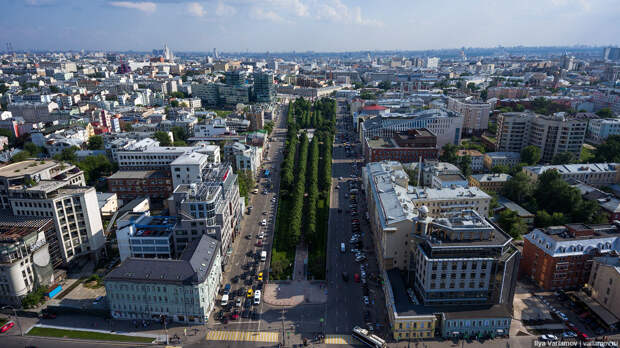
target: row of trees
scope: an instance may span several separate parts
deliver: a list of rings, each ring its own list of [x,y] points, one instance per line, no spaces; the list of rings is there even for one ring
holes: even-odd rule
[[[294,257],[295,247],[303,237],[309,248],[309,271],[316,278],[323,278],[325,269],[325,248],[329,207],[329,191],[331,187],[331,158],[336,107],[335,100],[323,99],[312,103],[300,97],[294,102],[289,104],[287,119],[288,132],[285,147],[285,154],[281,172],[280,197],[274,246],[272,254],[273,279],[283,279],[288,276]],[[306,131],[299,131],[307,126],[316,128],[311,142]]]

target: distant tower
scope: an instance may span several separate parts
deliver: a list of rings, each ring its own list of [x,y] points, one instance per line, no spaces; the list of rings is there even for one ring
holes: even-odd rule
[[[163,53],[163,57],[165,60],[172,61],[174,60],[174,58],[173,54],[168,47],[166,43],[164,46]]]
[[[219,59],[218,52],[217,54],[217,49],[215,48],[213,48],[213,56],[215,59]]]

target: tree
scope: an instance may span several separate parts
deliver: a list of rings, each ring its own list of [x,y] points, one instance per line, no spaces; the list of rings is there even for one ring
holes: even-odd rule
[[[458,146],[449,143],[445,145],[444,145],[442,149],[442,153],[439,158],[441,161],[456,164],[458,160],[457,152],[458,150]]]
[[[168,133],[161,131],[156,131],[154,134],[155,139],[159,142],[161,146],[168,146],[172,145],[172,143]]]
[[[186,128],[181,126],[175,126],[171,128],[171,132],[173,133],[173,137],[175,141],[181,141],[185,142],[190,137]]]
[[[384,80],[385,81],[381,81],[378,85],[378,88],[380,88],[386,91],[387,91],[391,88],[391,84],[392,85],[390,81]]]
[[[528,164],[529,165],[533,165],[539,162],[541,158],[541,149],[535,146],[531,145],[526,147],[521,151],[521,161]]]
[[[35,157],[39,157],[37,156],[45,151],[45,149],[43,148],[38,146],[31,142],[28,142],[24,144],[23,148],[31,154],[31,156]]]
[[[536,213],[535,222],[535,226],[544,228],[545,227],[563,225],[568,223],[568,219],[562,213],[558,212],[552,214],[546,213],[548,212],[544,210],[540,210]]]
[[[283,275],[286,270],[289,266],[289,262],[286,256],[286,252],[274,250],[273,251],[270,265],[275,279],[280,279]]]
[[[596,162],[620,162],[620,135],[610,135],[603,144],[599,145],[594,152]]]
[[[574,160],[574,155],[571,153],[567,152],[564,152],[556,154],[553,158],[552,161],[552,165],[568,164],[572,163]]]
[[[596,116],[597,115],[602,118],[611,118],[613,117],[613,113],[611,109],[609,108],[603,108],[596,112]]]
[[[418,169],[417,167],[414,169],[405,169],[405,171],[409,178],[409,184],[415,186],[419,186],[418,179]]]
[[[61,153],[55,155],[54,158],[55,159],[59,161],[63,161],[75,164],[76,162],[77,164],[77,157],[76,152],[80,149],[76,146],[74,146],[67,148],[63,149]]]
[[[492,168],[492,173],[509,173],[511,168],[506,165],[497,165]]]
[[[489,90],[485,89],[480,92],[480,98],[485,101],[486,101],[486,100],[488,96],[488,91]]]
[[[531,197],[533,193],[534,183],[525,173],[520,172],[510,178],[504,185],[502,189],[502,195],[506,197],[511,200],[521,204]]]
[[[87,148],[90,150],[103,150],[104,148],[104,144],[103,137],[98,135],[95,135],[88,138]]]
[[[116,166],[112,163],[109,160],[106,156],[101,154],[99,155],[86,157],[85,159],[77,163],[77,166],[84,171],[85,179],[90,185],[94,185],[98,179],[104,176],[112,174],[116,170]]]
[[[171,100],[170,102],[170,106],[173,107],[179,107],[179,101],[175,100]]]
[[[132,124],[128,123],[122,123],[121,128],[122,131],[125,132],[129,132],[133,131],[133,127]]]
[[[527,226],[523,220],[519,217],[517,213],[509,209],[505,209],[499,213],[498,220],[498,224],[503,230],[509,234],[514,238],[518,238],[523,234],[527,233]]]
[[[459,157],[457,165],[465,177],[469,177],[472,173],[472,169],[471,165],[472,161],[471,162],[471,157],[467,155]]]
[[[31,158],[32,156],[28,151],[24,150],[23,150],[14,155],[11,159],[11,162],[14,163],[24,161]]]
[[[266,122],[263,128],[267,133],[269,136],[272,133],[274,125],[272,121],[267,121],[269,122]]]

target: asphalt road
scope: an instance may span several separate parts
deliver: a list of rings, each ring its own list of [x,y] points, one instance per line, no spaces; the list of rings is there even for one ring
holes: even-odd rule
[[[373,323],[380,322],[385,318],[385,307],[381,289],[376,282],[368,281],[370,305],[364,305],[362,284],[354,281],[354,274],[361,274],[360,264],[354,260],[355,256],[350,250],[352,245],[349,241],[352,235],[352,217],[350,213],[350,189],[354,181],[361,183],[358,179],[351,178],[352,173],[359,179],[362,165],[361,146],[356,143],[351,144],[352,156],[348,157],[343,143],[348,141],[342,141],[340,135],[347,134],[350,140],[354,139],[351,120],[339,106],[337,133],[333,152],[331,210],[329,226],[327,261],[328,267],[328,303],[326,307],[326,333],[331,334],[350,334],[354,326],[365,327],[364,312],[370,312],[369,322]],[[378,274],[378,267],[372,249],[371,235],[364,217],[366,211],[363,197],[359,191],[356,196],[359,214],[357,218],[360,222],[360,228],[362,232],[363,247],[368,260],[362,263],[367,264],[367,274]],[[342,272],[348,272],[349,280],[344,282]],[[346,253],[341,253],[341,243],[345,243]],[[335,190],[336,185],[341,187]],[[338,212],[339,207],[343,212]]]

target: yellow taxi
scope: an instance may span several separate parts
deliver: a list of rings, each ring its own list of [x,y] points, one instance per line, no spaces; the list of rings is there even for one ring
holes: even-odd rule
[[[248,288],[247,294],[247,298],[253,298],[254,292],[252,288],[250,288],[249,290]]]
[[[263,281],[263,272],[259,272],[258,277],[258,281]]]

